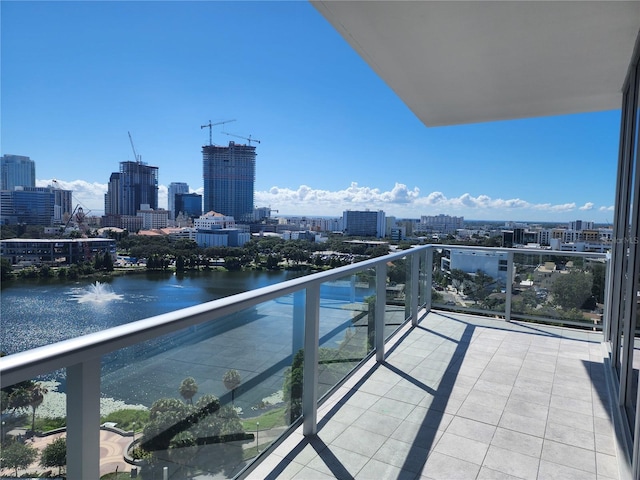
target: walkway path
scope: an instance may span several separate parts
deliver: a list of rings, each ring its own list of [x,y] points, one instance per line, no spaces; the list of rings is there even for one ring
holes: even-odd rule
[[[100,429],[100,476],[115,472],[117,467],[118,472],[130,471],[132,466],[128,464],[124,461],[124,455],[133,438],[129,436],[125,436],[109,431]],[[63,432],[45,437],[35,437],[31,440],[27,440],[28,444],[41,451],[48,445],[58,438],[67,435]],[[33,473],[41,473],[49,469],[39,466],[39,458],[26,470],[19,470],[17,474],[21,475],[26,472]],[[13,474],[16,472],[9,469],[1,469],[0,474]],[[53,472],[57,474],[57,468],[52,468]]]

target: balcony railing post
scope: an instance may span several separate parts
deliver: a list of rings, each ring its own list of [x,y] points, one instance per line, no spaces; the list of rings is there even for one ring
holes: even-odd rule
[[[429,247],[426,251],[426,262],[425,267],[426,271],[425,300],[425,308],[427,313],[429,313],[432,307],[432,300],[433,278],[433,247]]]
[[[514,251],[508,251],[507,256],[507,277],[506,284],[505,315],[505,320],[510,323],[511,320],[511,314],[512,296],[514,273]]]
[[[612,256],[610,252],[606,254],[605,265],[605,280],[604,303],[603,316],[602,320],[603,324],[603,333],[604,341],[609,342],[612,337],[610,317],[611,310],[609,307],[611,300],[611,294],[613,286],[612,283]]]
[[[67,368],[67,477],[71,479],[96,479],[100,477],[100,358],[93,358]]]
[[[384,343],[384,330],[385,322],[386,300],[386,290],[387,268],[386,263],[382,262],[376,265],[376,291],[375,314],[375,339],[376,359],[379,363],[383,362],[385,358]]]
[[[410,304],[411,318],[412,326],[418,326],[418,307],[419,303],[418,301],[419,283],[420,257],[418,253],[414,252],[411,256],[411,286],[410,284],[411,292],[411,306]]]
[[[302,404],[303,422],[303,435],[314,435],[317,431],[317,415],[318,381],[319,372],[318,365],[319,337],[320,284],[315,283],[307,287],[306,292],[305,326],[304,339],[303,382]]]

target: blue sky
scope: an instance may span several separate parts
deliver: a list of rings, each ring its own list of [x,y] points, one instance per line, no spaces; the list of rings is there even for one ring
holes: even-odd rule
[[[243,141],[221,131],[257,139],[256,205],[274,207],[279,213],[339,216],[345,209],[382,209],[389,215],[412,218],[443,213],[472,219],[563,222],[580,219],[603,223],[612,221],[618,148],[619,111],[435,128],[426,128],[308,2],[184,2],[29,2],[1,1],[1,154],[27,155],[35,161],[38,185],[47,185],[53,178],[74,191],[74,200],[94,214],[102,214],[104,193],[111,172],[119,170],[119,162],[134,159],[127,131],[143,161],[159,168],[160,206],[166,206],[166,187],[172,182],[187,182],[192,190],[202,192],[202,145],[208,144],[208,130],[199,127],[209,122],[236,121],[213,128],[213,142]]]

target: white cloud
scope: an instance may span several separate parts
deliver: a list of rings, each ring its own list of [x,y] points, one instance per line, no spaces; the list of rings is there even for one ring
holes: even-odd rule
[[[68,181],[56,179],[42,180],[36,180],[36,186],[41,187],[45,187],[57,183],[63,190],[72,190],[72,199],[74,207],[78,204],[88,213],[95,215],[102,215],[104,210],[104,196],[107,191],[107,184],[101,184],[96,182],[90,183],[83,180],[78,180]]]
[[[447,197],[443,192],[435,191],[422,195],[418,187],[411,188],[401,183],[396,183],[392,189],[386,191],[353,182],[345,188],[338,190],[316,189],[308,185],[301,185],[296,189],[274,186],[267,190],[255,192],[255,203],[259,206],[268,206],[282,214],[311,215],[327,215],[340,216],[344,210],[366,209],[383,210],[389,215],[414,218],[424,215],[445,214],[458,215],[478,219],[491,219],[554,220],[559,215],[577,211],[613,211],[613,206],[597,206],[592,202],[587,202],[579,208],[575,202],[559,204],[543,203],[533,203],[520,198],[502,199],[483,194],[475,196],[465,193],[457,197]],[[69,181],[57,180],[61,188],[73,190],[73,204],[79,204],[94,215],[102,215],[104,207],[104,195],[107,191],[107,184],[89,183],[82,180]],[[167,186],[159,185],[159,208],[167,208]],[[52,185],[53,179],[36,181],[37,186]],[[198,188],[195,193],[203,194],[203,188]]]

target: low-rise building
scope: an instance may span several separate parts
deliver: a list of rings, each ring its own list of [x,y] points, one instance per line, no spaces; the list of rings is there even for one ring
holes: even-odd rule
[[[103,255],[107,254],[111,255],[112,259],[116,260],[116,243],[114,239],[94,238],[70,239],[15,239],[0,240],[0,257],[8,259],[12,265],[68,265],[93,260],[97,254]]]

